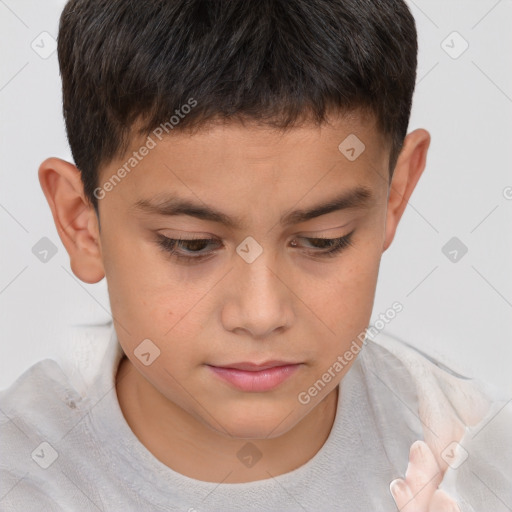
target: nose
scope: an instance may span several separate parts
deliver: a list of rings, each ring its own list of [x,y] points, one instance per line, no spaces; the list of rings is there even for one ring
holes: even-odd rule
[[[270,251],[265,250],[252,264],[241,259],[235,263],[235,267],[230,273],[229,292],[222,313],[222,319],[225,329],[237,333],[248,333],[252,338],[265,339],[271,336],[274,331],[282,331],[291,325],[293,314],[291,298],[293,294],[288,287],[285,273],[279,271],[279,267]]]

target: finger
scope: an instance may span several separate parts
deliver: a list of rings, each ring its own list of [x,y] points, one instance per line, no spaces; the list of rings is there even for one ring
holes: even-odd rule
[[[426,443],[422,441],[416,441],[411,447],[410,451],[409,462],[405,476],[405,481],[412,493],[417,512],[428,512],[428,506],[435,491],[442,480],[442,473],[432,452]]]
[[[455,500],[449,496],[446,492],[438,489],[434,493],[430,504],[427,512],[460,512],[460,509]]]
[[[448,466],[446,461],[442,456],[443,451],[449,446],[451,442],[455,441],[459,442],[463,437],[465,433],[465,427],[457,416],[454,416],[453,412],[445,411],[442,416],[439,427],[436,426],[436,435],[428,428],[424,428],[424,440],[430,448],[435,457],[439,467],[444,474]]]
[[[414,498],[411,491],[403,479],[394,479],[390,484],[390,491],[396,504],[399,511],[404,512],[411,512],[415,511],[414,502]]]

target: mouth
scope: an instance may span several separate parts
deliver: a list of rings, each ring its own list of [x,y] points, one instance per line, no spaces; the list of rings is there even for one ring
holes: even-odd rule
[[[287,363],[279,361],[271,361],[263,364],[257,365],[253,363],[237,363],[227,366],[219,366],[207,365],[215,375],[239,389],[243,391],[254,392],[261,392],[268,391],[277,387],[297,371],[302,365],[302,363]]]
[[[270,360],[262,363],[242,362],[233,363],[224,365],[218,365],[215,367],[221,368],[234,369],[248,371],[259,371],[273,368],[277,367],[290,366],[298,363],[279,360]]]

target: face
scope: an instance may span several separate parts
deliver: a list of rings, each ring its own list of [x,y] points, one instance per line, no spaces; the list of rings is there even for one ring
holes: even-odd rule
[[[279,437],[299,422],[335,388],[354,360],[332,372],[335,361],[356,341],[359,346],[371,316],[380,260],[385,243],[389,148],[372,123],[353,115],[321,126],[306,125],[285,131],[253,125],[215,124],[192,135],[178,132],[149,141],[145,138],[133,142],[131,152],[102,169],[99,183],[100,247],[117,335],[125,353],[137,370],[166,398],[215,431],[222,433],[221,425],[234,437],[247,438]],[[229,367],[244,362],[261,363],[275,360],[295,365],[256,379],[244,372],[215,370],[211,367]],[[352,133],[365,144],[365,150],[354,160],[350,149],[343,154],[338,147]],[[368,194],[365,200],[360,193],[350,205],[325,206],[364,187]],[[331,378],[321,391],[312,394],[307,391],[331,368]],[[126,163],[143,144],[150,148],[142,158]],[[187,212],[175,210],[179,201],[190,203]],[[106,184],[125,165],[124,172]]]

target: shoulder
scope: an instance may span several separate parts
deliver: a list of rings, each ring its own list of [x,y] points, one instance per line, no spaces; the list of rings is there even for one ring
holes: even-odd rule
[[[387,390],[377,397],[377,401],[385,394],[394,396],[402,405],[403,414],[415,416],[420,423],[423,440],[430,446],[444,474],[443,483],[439,486],[458,500],[462,511],[492,510],[508,510],[503,503],[512,504],[512,401],[512,397],[491,384],[459,374],[428,354],[392,336],[381,333],[373,340],[366,340],[362,352],[361,365],[368,383],[374,389],[383,388]]]
[[[71,386],[63,371],[55,361],[48,359],[39,362],[28,369],[8,388],[0,392],[0,445],[1,449],[0,470],[0,494],[2,498],[2,510],[18,510],[22,503],[25,509],[59,511],[60,509],[47,493],[51,485],[45,481],[45,471],[59,455],[53,447],[56,440],[62,437],[75,421],[84,400]]]
[[[3,414],[0,426],[3,430],[11,431],[13,426],[19,434],[26,433],[28,437],[33,433],[46,433],[66,427],[66,417],[70,415],[84,399],[72,386],[67,376],[56,361],[50,359],[46,359],[37,363],[24,372],[10,387],[0,392],[0,408]]]
[[[1,413],[0,428],[1,433],[0,438],[3,453],[2,466],[6,460],[6,455],[13,454],[12,462],[15,466],[19,460],[20,449],[36,448],[38,441],[56,437],[63,433],[72,426],[75,418],[89,401],[87,397],[82,396],[74,389],[66,375],[56,361],[47,359],[37,363],[24,372],[10,387],[0,392],[0,409]]]
[[[465,425],[475,425],[484,418],[492,408],[493,403],[506,401],[511,398],[506,393],[489,383],[460,374],[429,354],[398,338],[381,332],[374,340],[365,340],[364,363],[369,372],[378,370],[393,386],[397,393],[406,392],[405,385],[411,387],[415,390],[419,409],[427,416],[435,415],[435,409],[439,407],[440,403],[456,412]]]
[[[121,353],[111,326],[88,326],[77,328],[71,332],[67,354],[63,353],[60,362],[49,359],[42,360],[28,369],[8,388],[0,392],[0,482],[1,510],[61,510],[56,503],[65,501],[76,494],[77,489],[69,477],[81,463],[91,464],[94,458],[91,437],[95,437],[89,424],[89,413],[92,407],[111,385],[116,365]],[[88,450],[82,455],[83,446],[89,446]]]

